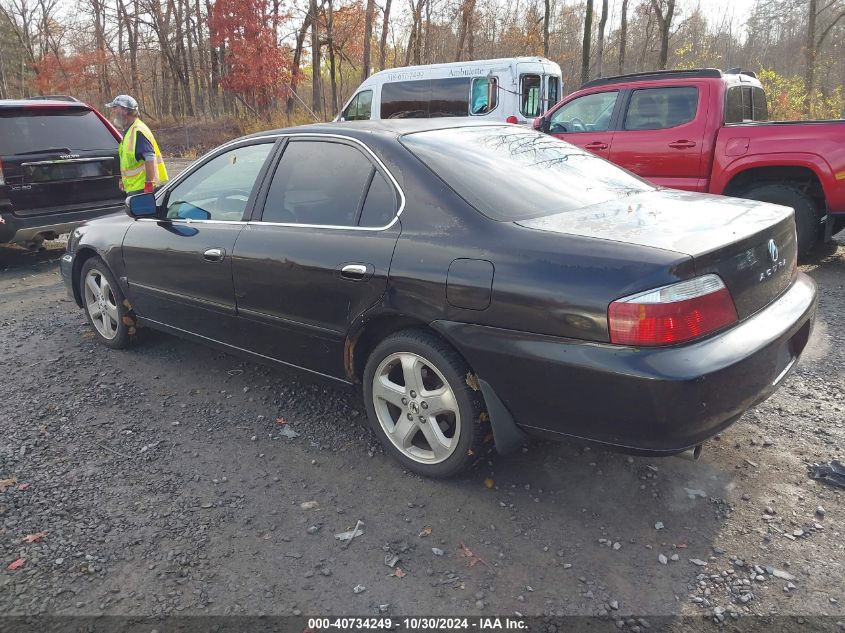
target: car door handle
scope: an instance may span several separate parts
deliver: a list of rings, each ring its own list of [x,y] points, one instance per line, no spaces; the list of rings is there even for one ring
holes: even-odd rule
[[[692,148],[696,146],[696,142],[687,140],[677,140],[679,141],[672,142],[668,144],[670,148],[683,149]]]
[[[609,147],[607,143],[601,142],[594,142],[586,145],[584,147],[589,150],[604,150]]]
[[[225,251],[220,248],[211,248],[206,250],[203,254],[203,258],[207,261],[212,262],[219,262],[223,260],[225,256]]]
[[[369,277],[370,267],[364,264],[353,263],[355,264],[347,264],[342,266],[340,273],[342,278],[356,281],[363,280]]]

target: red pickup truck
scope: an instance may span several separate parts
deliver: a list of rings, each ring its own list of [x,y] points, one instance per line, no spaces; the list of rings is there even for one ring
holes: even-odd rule
[[[536,128],[593,152],[661,186],[766,201],[794,208],[800,254],[806,255],[817,242],[845,228],[845,120],[784,122],[768,122],[768,107],[765,92],[753,73],[737,70],[724,73],[716,68],[685,71],[660,71],[597,79],[587,83],[533,122]]]

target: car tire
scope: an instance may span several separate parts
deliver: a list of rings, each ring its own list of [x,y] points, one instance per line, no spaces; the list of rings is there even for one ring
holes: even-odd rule
[[[126,322],[133,321],[125,304],[125,298],[115,278],[103,260],[98,257],[91,257],[83,263],[78,282],[84,310],[87,319],[99,341],[111,349],[126,349],[130,344],[134,328]]]
[[[741,197],[790,207],[794,208],[797,238],[797,244],[799,259],[808,256],[818,244],[822,236],[821,213],[812,198],[795,186],[776,184],[761,184],[744,192]]]
[[[446,478],[458,474],[480,456],[489,431],[483,398],[471,369],[457,351],[434,334],[421,330],[405,330],[390,336],[380,343],[369,356],[364,372],[364,398],[370,424],[387,451],[408,469],[425,477]]]

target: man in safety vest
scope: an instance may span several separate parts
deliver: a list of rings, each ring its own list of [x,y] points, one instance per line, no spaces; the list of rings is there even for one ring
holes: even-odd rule
[[[113,111],[113,122],[123,134],[123,138],[118,147],[121,173],[121,188],[129,195],[142,192],[150,193],[167,181],[168,176],[158,144],[148,126],[140,120],[137,100],[128,95],[120,95],[105,106]]]

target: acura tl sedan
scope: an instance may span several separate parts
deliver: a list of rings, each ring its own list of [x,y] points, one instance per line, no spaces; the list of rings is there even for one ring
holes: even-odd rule
[[[125,349],[144,325],[272,363],[295,367],[346,385],[361,385],[370,423],[388,451],[408,468],[426,476],[445,477],[457,473],[493,445],[502,454],[522,445],[528,435],[587,440],[628,452],[656,455],[700,452],[700,444],[738,419],[744,411],[770,395],[794,366],[808,340],[815,314],[816,285],[796,268],[796,236],[792,209],[765,203],[656,188],[624,170],[560,140],[517,126],[455,124],[420,120],[316,125],[257,134],[220,146],[157,192],[129,197],[126,214],[92,221],[73,232],[61,268],[70,291],[103,345]]]

